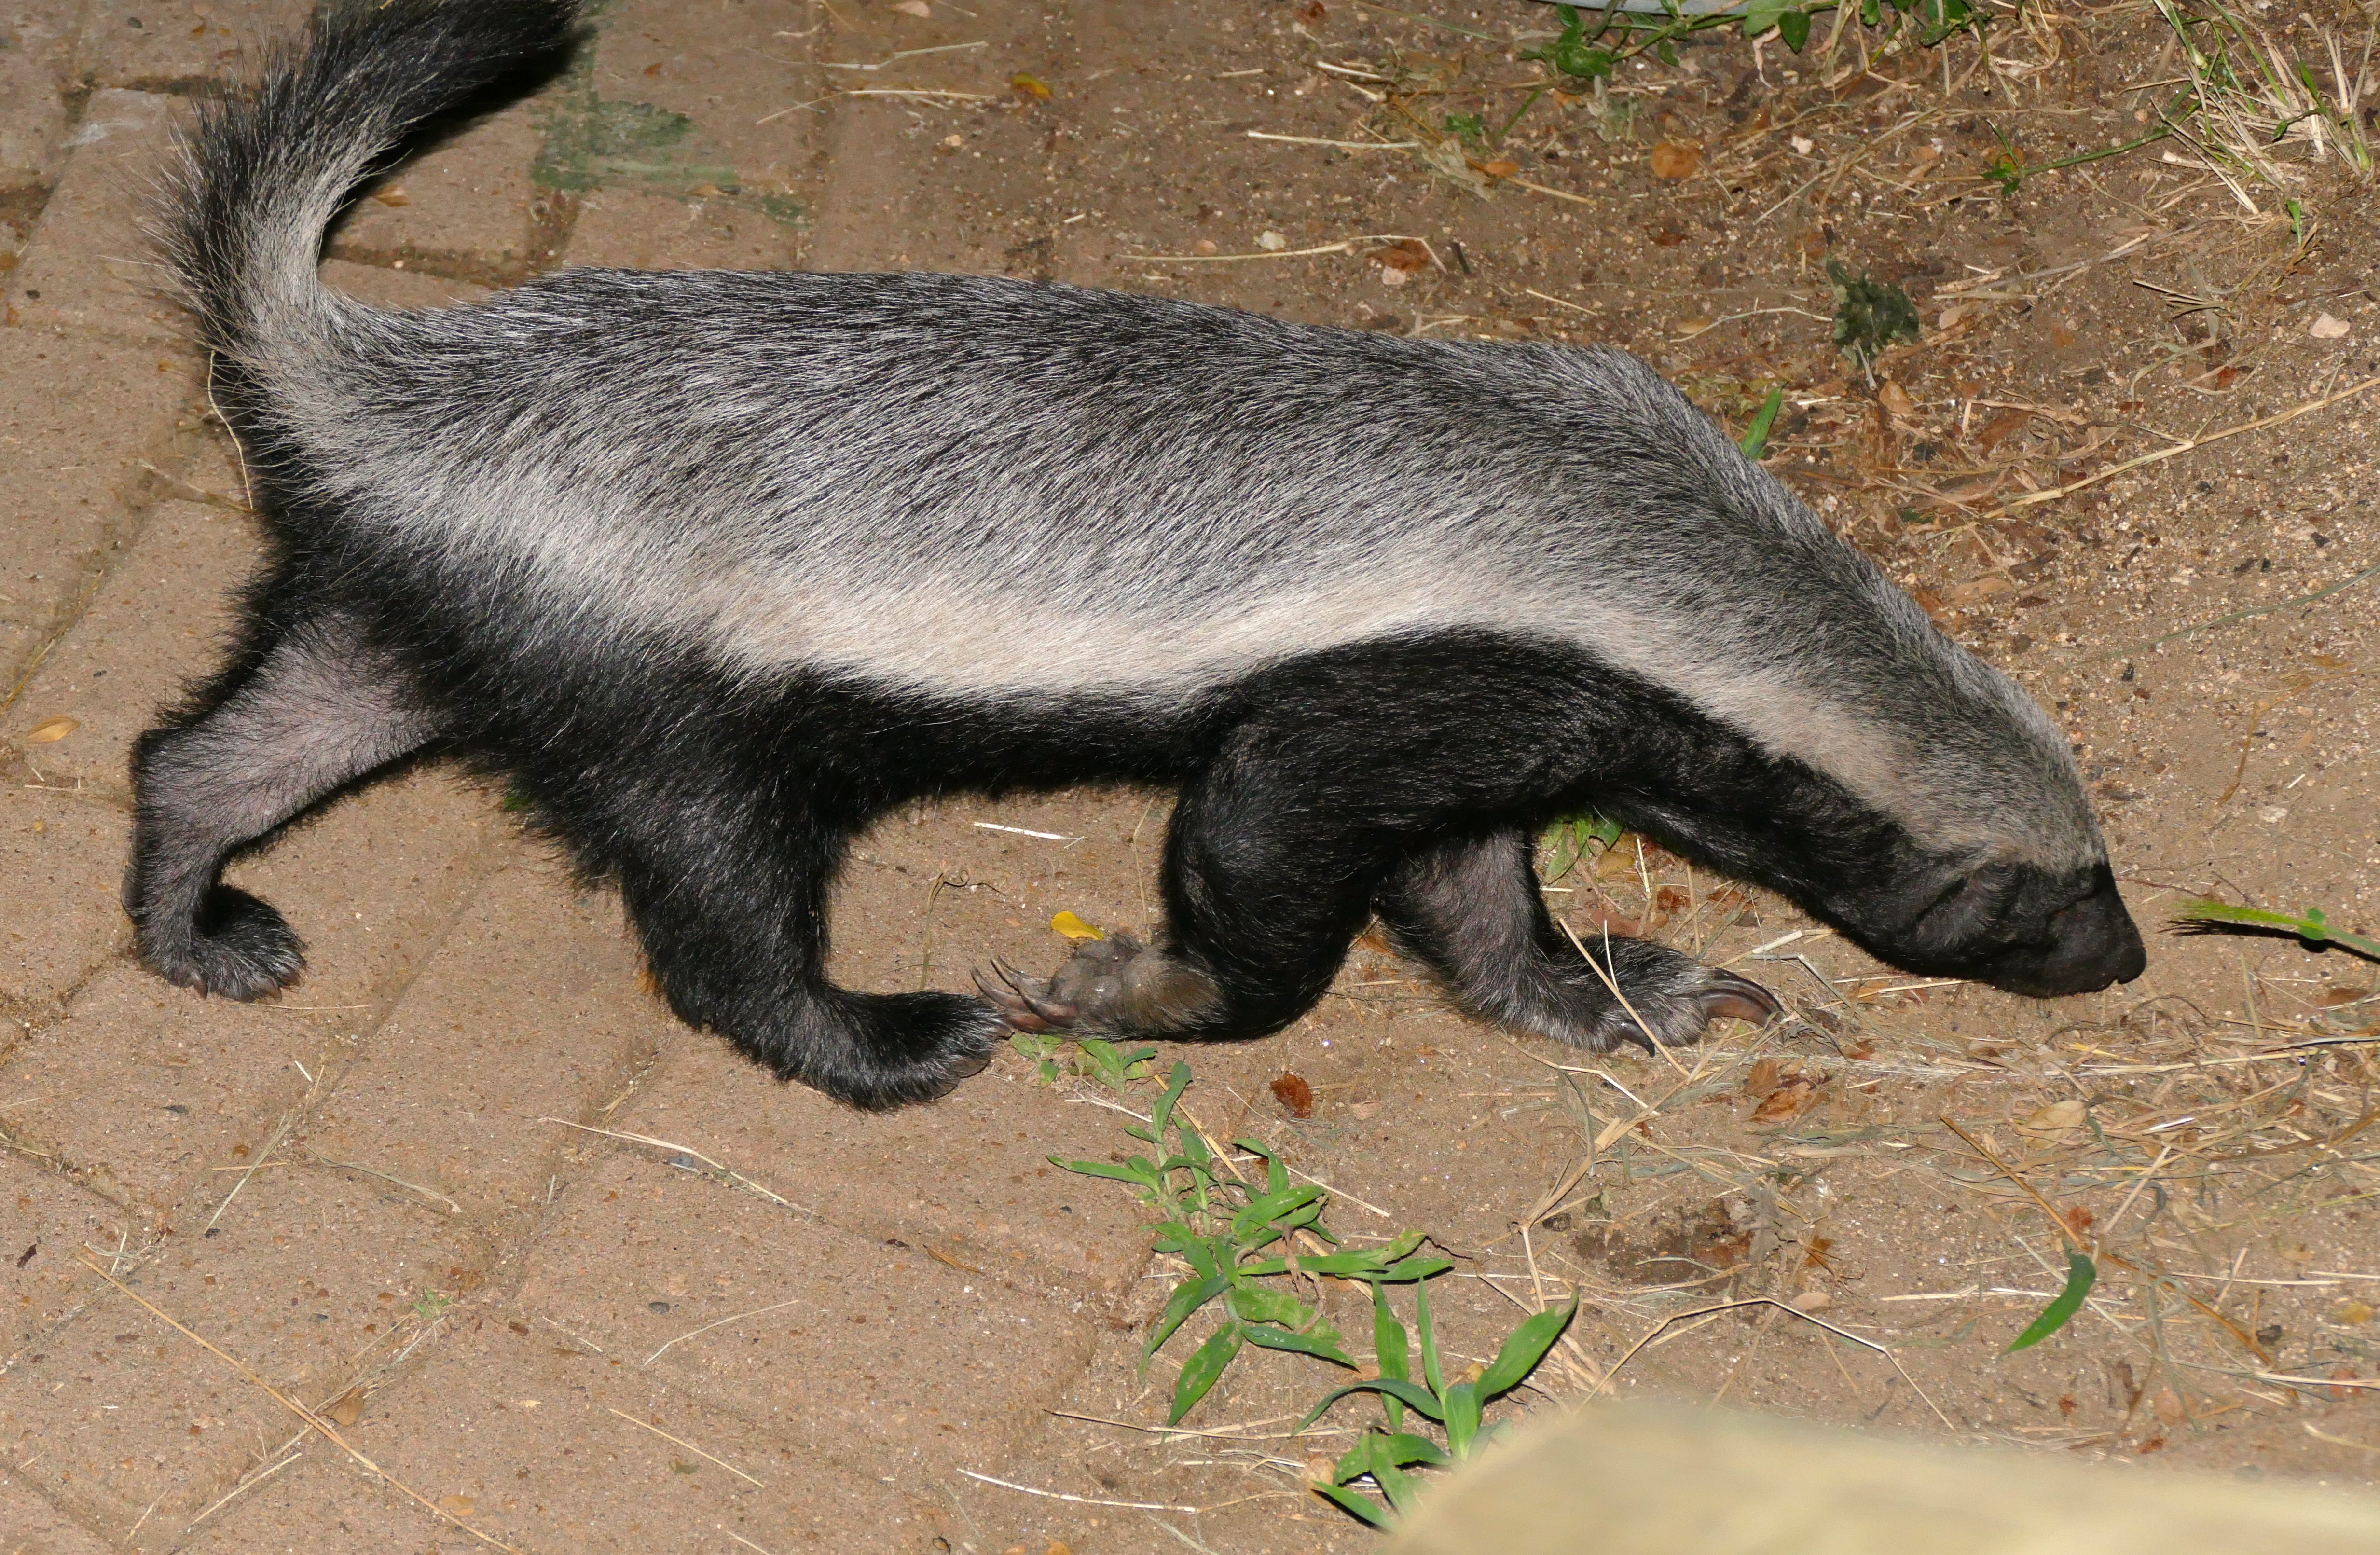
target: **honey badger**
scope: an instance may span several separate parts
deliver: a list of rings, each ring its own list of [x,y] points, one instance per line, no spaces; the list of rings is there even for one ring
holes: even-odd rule
[[[226,667],[136,747],[137,824],[126,898],[146,964],[176,983],[243,1000],[272,993],[300,970],[301,942],[273,907],[220,881],[224,865],[335,793],[417,752],[453,754],[508,781],[587,871],[613,878],[672,1007],[784,1075],[864,1108],[929,1099],[978,1069],[1010,1028],[1223,1038],[1276,1031],[1313,1005],[1374,916],[1475,1014],[1591,1049],[1694,1039],[1708,1020],[1773,1013],[1759,986],[1643,940],[1611,939],[1591,967],[1547,915],[1530,841],[1550,818],[1592,808],[1711,868],[1779,891],[1894,966],[2048,997],[2135,978],[2144,960],[2065,740],[2015,685],[1941,636],[1915,605],[1642,362],[1617,351],[1386,338],[1137,295],[953,275],[562,271],[474,304],[422,311],[373,309],[325,289],[317,270],[325,231],[416,128],[558,59],[579,24],[573,0],[353,0],[331,6],[248,87],[200,108],[169,182],[161,226],[275,544]],[[1175,786],[1159,932],[1091,944],[1046,981],[994,965],[972,995],[852,992],[825,978],[827,891],[850,837],[915,798],[1104,781]]]

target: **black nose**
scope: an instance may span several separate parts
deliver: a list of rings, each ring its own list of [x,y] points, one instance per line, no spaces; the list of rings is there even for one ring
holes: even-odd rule
[[[2050,916],[2047,921],[2048,949],[2022,979],[2030,986],[2012,990],[2044,996],[2095,991],[2115,983],[2131,981],[2142,975],[2147,962],[2143,940],[2119,893],[2110,869],[2101,866],[2089,894]]]

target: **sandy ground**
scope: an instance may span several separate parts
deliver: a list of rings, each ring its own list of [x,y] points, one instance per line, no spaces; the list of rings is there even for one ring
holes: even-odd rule
[[[1448,141],[1447,115],[1500,125],[1539,74],[1509,43],[1548,18],[1521,3],[1418,14],[1352,5],[613,0],[578,69],[402,168],[336,237],[330,280],[372,301],[431,306],[564,263],[953,269],[1159,291],[1350,328],[1628,346],[1737,431],[1771,385],[1788,391],[1769,464],[2072,730],[2153,958],[2139,984],[2049,1005],[1891,974],[1799,917],[1631,842],[1549,883],[1573,921],[1615,915],[1767,979],[1793,1014],[1670,1059],[1589,1059],[1460,1019],[1411,968],[1367,944],[1315,1014],[1269,1041],[1190,1051],[1198,1116],[1335,1188],[1327,1221],[1354,1245],[1423,1230],[1456,1262],[1432,1287],[1451,1357],[1485,1358],[1527,1310],[1582,1293],[1571,1342],[1497,1415],[1603,1391],[1645,1391],[2096,1459],[2371,1482],[2380,1267],[2369,964],[2287,939],[2177,936],[2173,905],[2204,893],[2370,926],[2380,890],[2367,680],[2380,582],[2302,602],[2380,562],[2371,450],[2380,395],[2351,397],[2119,473],[2120,463],[2314,404],[2380,373],[2371,197],[2333,162],[2234,193],[2167,143],[1999,188],[1978,176],[2007,137],[2034,166],[2137,136],[2178,68],[2145,9],[2055,13],[1940,51],[1791,53],[1724,37],[1572,97],[1537,99],[1499,144]],[[0,558],[0,1550],[1356,1550],[1373,1536],[1298,1488],[1304,1464],[1373,1416],[1349,1403],[1305,1441],[1280,1434],[1342,1374],[1318,1359],[1249,1353],[1172,1438],[1151,1431],[1206,1316],[1137,1374],[1140,1339],[1172,1281],[1126,1192],[1046,1162],[1129,1153],[1109,1090],[1013,1054],[938,1106],[866,1118],[774,1082],[658,1007],[611,893],[575,885],[492,791],[433,766],[346,796],[239,870],[310,942],[306,982],[252,1008],[194,998],[138,968],[119,907],[129,739],[212,653],[257,541],[180,318],[156,296],[132,215],[181,98],[297,6],[19,0],[0,13],[0,443],[8,484]],[[987,956],[1053,964],[1052,915],[1144,928],[1164,795],[1080,793],[905,815],[865,841],[837,900],[839,975],[862,988],[958,987]],[[1905,286],[1925,330],[1863,375],[1829,342],[1828,258]],[[2093,1303],[2046,1343],[2002,1355],[2067,1274],[2048,1203],[2101,1270]],[[2262,20],[2308,59],[2350,14],[2273,6]],[[1367,1352],[1364,1296],[1330,1286],[1328,1312]],[[1302,1118],[1270,1087],[1293,1074],[1313,1093]]]

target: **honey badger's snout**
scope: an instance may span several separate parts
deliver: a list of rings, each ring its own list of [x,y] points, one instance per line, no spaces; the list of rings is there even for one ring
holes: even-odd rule
[[[1921,906],[1900,933],[1880,936],[1879,948],[1896,964],[1920,973],[1964,978],[2025,996],[2045,997],[2094,991],[2139,978],[2146,964],[2144,945],[2105,861],[2081,869],[2054,870],[2032,864],[1998,862],[1967,872]]]

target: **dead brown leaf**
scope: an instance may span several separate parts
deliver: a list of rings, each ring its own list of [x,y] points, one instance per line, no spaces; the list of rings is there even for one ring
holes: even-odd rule
[[[1703,164],[1703,149],[1698,143],[1684,141],[1663,141],[1653,147],[1650,155],[1650,167],[1656,176],[1667,180],[1681,180],[1692,176]]]
[[[1978,436],[1977,443],[1985,453],[1993,452],[2002,442],[2022,431],[2031,419],[2031,411],[2006,410],[1987,420]]]
[[[1755,1124],[1784,1122],[1799,1115],[1809,1104],[1817,1087],[1808,1077],[1798,1075],[1783,1082],[1755,1109],[1747,1121]]]
[[[1311,1086],[1305,1079],[1293,1072],[1285,1072],[1270,1083],[1269,1088],[1275,1099],[1293,1118],[1305,1119],[1314,1114],[1315,1095]]]

